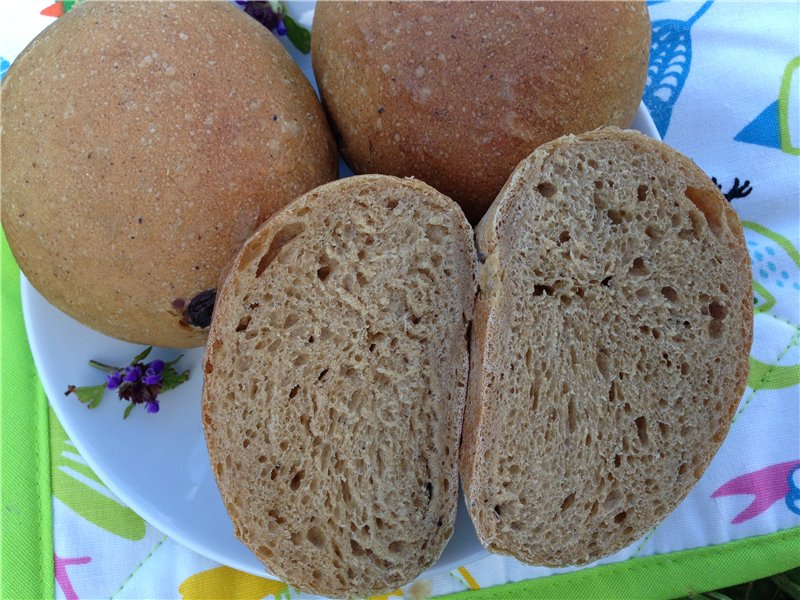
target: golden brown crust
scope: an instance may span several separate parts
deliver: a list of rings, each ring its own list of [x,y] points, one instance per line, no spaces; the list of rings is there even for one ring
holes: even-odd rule
[[[628,126],[634,117],[645,82],[650,40],[649,16],[644,2],[321,2],[316,10],[312,51],[315,75],[326,107],[341,135],[342,152],[354,171],[416,176],[458,201],[473,224],[481,217],[515,166],[537,146],[566,133],[579,133],[604,125]]]
[[[609,128],[577,136],[567,136],[539,148],[515,170],[497,200],[477,228],[476,235],[479,255],[486,261],[482,269],[471,343],[471,368],[460,460],[462,481],[469,509],[482,543],[493,551],[513,555],[526,562],[558,566],[592,561],[624,547],[665,516],[682,500],[705,469],[727,433],[732,416],[746,386],[749,350],[752,340],[753,314],[749,259],[738,217],[706,175],[691,161],[663,144],[635,133]],[[702,348],[699,340],[682,349],[692,352],[691,364],[685,368],[716,371],[728,385],[724,389],[699,391],[692,404],[710,396],[709,405],[716,406],[698,431],[690,421],[676,428],[660,423],[661,433],[670,432],[679,437],[676,450],[668,451],[662,447],[657,461],[652,462],[646,476],[650,487],[663,479],[662,492],[650,491],[650,497],[659,504],[621,506],[598,490],[592,499],[592,491],[578,490],[569,497],[570,475],[564,471],[559,494],[559,484],[549,479],[544,466],[520,470],[552,491],[558,498],[565,497],[562,511],[592,500],[609,503],[612,513],[621,510],[599,538],[583,523],[587,516],[579,510],[569,513],[569,531],[548,534],[562,541],[540,540],[534,532],[527,535],[534,548],[524,547],[503,529],[507,506],[500,500],[497,515],[481,505],[488,498],[497,498],[497,473],[493,466],[506,454],[494,442],[507,431],[498,431],[490,411],[497,411],[495,387],[502,386],[502,377],[510,375],[502,365],[507,351],[502,345],[502,332],[512,318],[506,296],[510,293],[503,276],[521,218],[532,216],[520,205],[534,194],[545,168],[571,147],[580,147],[587,158],[594,156],[588,142],[621,143],[632,152],[662,157],[654,162],[670,166],[686,187],[686,197],[705,215],[699,229],[719,227],[717,234],[724,243],[717,247],[731,275],[720,287],[726,329],[720,338],[709,340],[709,348]],[[520,396],[509,401],[518,408],[518,418],[535,424],[530,434],[557,426],[540,413],[528,416],[529,398]],[[651,427],[660,417],[654,404],[652,413],[626,395],[634,407],[632,411],[643,410]],[[683,461],[691,465],[681,464],[676,479],[670,482],[673,471],[660,476],[658,470]],[[558,529],[561,516],[546,515],[545,521]],[[717,351],[731,360],[724,364],[714,363]],[[528,514],[524,527],[533,527],[539,518]],[[533,441],[515,439],[518,450]],[[624,428],[612,434],[614,439],[627,435]],[[591,481],[595,474],[588,466],[585,480]],[[628,484],[638,489],[643,482],[628,480]],[[614,531],[618,521],[626,525],[623,531]],[[679,412],[683,409],[679,398],[673,408]],[[603,464],[596,468],[604,480]],[[529,496],[522,499],[535,504],[537,500]],[[703,445],[699,455],[693,444]],[[551,406],[560,411],[557,398]],[[569,170],[569,163],[563,161],[560,166]],[[538,505],[529,510],[548,510]],[[621,467],[626,468],[626,459],[623,455]],[[587,370],[595,369],[593,359]],[[612,171],[605,176],[615,178]],[[525,486],[518,480],[515,486]],[[598,406],[606,400],[598,399]]]
[[[198,346],[205,341],[206,330],[181,324],[181,309],[171,305],[175,299],[187,304],[200,292],[215,287],[222,268],[259,223],[296,196],[337,176],[335,148],[323,111],[303,74],[270,32],[227,2],[179,2],[171,5],[149,2],[87,2],[79,5],[44,31],[14,62],[3,82],[2,127],[2,217],[10,247],[27,278],[49,301],[74,318],[106,334],[131,341],[166,346]]]

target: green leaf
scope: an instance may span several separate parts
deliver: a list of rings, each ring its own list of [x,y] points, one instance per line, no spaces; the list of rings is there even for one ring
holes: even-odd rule
[[[166,362],[165,361],[164,367],[166,371],[166,369],[175,365],[180,361],[183,356],[184,355],[179,355],[178,357],[170,361]]]
[[[311,33],[299,24],[286,13],[283,17],[284,23],[287,29],[287,36],[294,46],[302,53],[307,54],[310,52],[311,44]]]
[[[139,354],[132,360],[130,364],[133,365],[140,362],[143,362],[145,358],[149,355],[153,348],[152,346],[149,346]]]
[[[128,417],[135,405],[136,404],[132,402],[131,401],[125,410],[123,415],[123,419],[127,419]]]
[[[94,360],[90,360],[89,365],[95,368],[109,373],[113,373],[117,371],[122,370],[120,368],[105,364]]]
[[[173,367],[165,368],[162,373],[162,384],[160,389],[160,393],[168,391],[180,385],[189,379],[190,371],[186,370],[179,374]]]
[[[101,384],[95,386],[77,387],[70,385],[65,393],[65,397],[71,394],[75,394],[79,401],[83,403],[88,403],[88,408],[92,409],[97,407],[102,400],[106,388],[105,384]]]

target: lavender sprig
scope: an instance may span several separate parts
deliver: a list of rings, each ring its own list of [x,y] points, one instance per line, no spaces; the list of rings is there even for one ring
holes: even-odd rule
[[[133,359],[129,365],[124,367],[116,367],[92,360],[88,364],[107,373],[105,384],[84,387],[68,386],[65,396],[73,394],[90,409],[99,405],[106,390],[116,390],[119,399],[130,402],[122,417],[127,418],[136,404],[144,404],[148,413],[154,414],[159,411],[158,394],[172,389],[188,380],[190,373],[187,369],[180,373],[174,368],[181,356],[168,362],[158,359],[148,362],[144,362],[153,347],[148,347]]]
[[[292,18],[288,13],[286,2],[282,0],[261,1],[247,0],[236,0],[236,3],[243,7],[245,12],[258,21],[277,36],[287,36],[291,43],[302,53],[308,54],[310,50],[311,33]]]

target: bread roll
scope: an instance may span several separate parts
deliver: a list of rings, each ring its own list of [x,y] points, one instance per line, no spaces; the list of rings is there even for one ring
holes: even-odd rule
[[[633,542],[669,514],[696,483],[723,440],[746,384],[753,318],[750,264],[740,222],[713,182],[688,159],[663,144],[636,133],[609,129],[578,136],[566,136],[539,148],[517,168],[477,230],[478,251],[484,261],[472,330],[470,379],[461,453],[462,483],[476,531],[487,548],[536,565],[561,566],[592,562]]]
[[[579,133],[605,125],[629,126],[639,105],[646,77],[650,40],[650,22],[645,2],[424,2],[321,2],[317,5],[312,36],[313,67],[325,106],[339,134],[342,153],[355,172],[418,177],[458,202],[473,224],[480,219],[518,162],[541,144],[567,133]]]
[[[10,247],[27,278],[47,300],[77,320],[107,335],[143,344],[186,347],[204,343],[215,289],[221,270],[256,227],[285,203],[337,175],[334,142],[312,87],[270,31],[227,2],[100,2],[83,2],[42,32],[20,55],[9,70],[2,85],[2,219]]]
[[[458,490],[457,458],[467,379],[467,335],[476,289],[476,264],[471,229],[458,205],[421,182],[382,176],[365,176],[339,180],[308,193],[271,218],[245,243],[221,287],[204,361],[203,421],[212,468],[237,535],[275,575],[299,588],[326,596],[360,597],[389,592],[412,580],[438,558],[453,530]]]

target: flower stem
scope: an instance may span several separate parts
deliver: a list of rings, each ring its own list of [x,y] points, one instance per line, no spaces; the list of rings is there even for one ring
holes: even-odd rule
[[[120,368],[108,365],[94,360],[90,360],[89,365],[93,367],[106,372],[111,373],[121,370]]]

